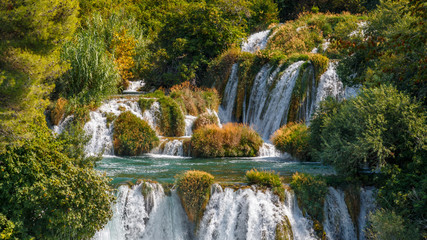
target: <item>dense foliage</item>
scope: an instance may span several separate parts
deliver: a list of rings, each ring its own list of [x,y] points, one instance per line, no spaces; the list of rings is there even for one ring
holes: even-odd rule
[[[379,209],[369,215],[369,227],[366,235],[367,239],[374,240],[383,240],[414,239],[419,239],[418,233],[416,228],[407,223],[405,223],[403,218],[392,211],[388,211],[383,209]]]
[[[363,29],[364,34],[361,37],[353,39],[343,39],[340,44],[347,56],[339,63],[338,72],[344,83],[350,85],[356,85],[363,84],[369,86],[377,86],[380,84],[392,84],[399,90],[404,91],[426,103],[427,89],[425,82],[427,78],[426,63],[426,51],[427,31],[425,11],[419,1],[393,1],[385,0],[379,5],[378,9],[372,12],[369,17],[368,21]]]
[[[310,154],[309,143],[310,133],[307,126],[303,123],[289,123],[282,127],[274,133],[271,140],[278,150],[289,153],[294,157],[300,160],[305,161],[310,160]]]
[[[208,125],[195,130],[191,139],[192,141],[192,155],[198,157],[254,157],[258,155],[259,148],[262,146],[263,141],[259,134],[251,128],[245,125],[229,123],[220,128],[216,125]]]
[[[136,156],[149,152],[153,148],[157,146],[159,142],[159,140],[155,132],[148,123],[140,119],[131,113],[132,112],[127,111],[120,114],[114,123],[114,133],[113,138],[114,150],[115,154],[123,156]]]
[[[310,175],[296,172],[292,177],[292,180],[290,184],[291,188],[295,191],[299,204],[303,211],[319,222],[323,222],[323,207],[326,195],[328,192],[326,182],[319,178]]]
[[[175,177],[176,179],[177,192],[180,197],[188,217],[192,222],[197,222],[201,219],[202,215],[210,196],[211,185],[213,184],[214,178],[211,174],[201,171],[191,170]]]
[[[199,115],[195,121],[194,121],[192,130],[194,131],[202,127],[209,125],[219,125],[218,117],[215,114],[211,113],[204,113],[200,115]]]
[[[41,239],[64,239],[89,238],[105,224],[107,223],[112,213],[110,208],[113,197],[107,178],[101,175],[93,169],[93,162],[87,160],[73,148],[76,142],[72,143],[70,138],[64,138],[65,141],[59,141],[53,137],[47,128],[38,123],[33,129],[35,133],[35,138],[26,141],[20,146],[10,144],[6,147],[6,151],[0,155],[0,214],[1,234],[11,238],[24,239],[34,238]]]

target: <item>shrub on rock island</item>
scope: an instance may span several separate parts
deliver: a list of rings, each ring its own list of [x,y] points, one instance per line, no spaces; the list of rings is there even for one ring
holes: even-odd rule
[[[310,134],[307,126],[303,123],[289,123],[275,132],[271,140],[278,150],[291,154],[294,157],[300,159],[298,160],[306,161],[310,160],[310,153],[309,142]]]
[[[193,131],[207,125],[219,125],[218,118],[215,114],[210,113],[206,112],[198,116],[193,125]]]
[[[256,184],[260,186],[267,187],[271,188],[273,192],[274,193],[279,196],[281,200],[284,200],[284,192],[285,190],[283,186],[282,181],[279,174],[274,172],[275,171],[258,171],[257,169],[253,169],[251,170],[246,172],[246,179],[249,184]]]
[[[245,125],[241,124],[230,123],[225,125],[221,128],[215,125],[208,125],[195,130],[192,137],[192,155],[199,157],[252,157],[257,156],[259,149],[262,145],[263,141],[259,134],[251,128]]]
[[[153,148],[158,145],[159,141],[154,130],[150,127],[148,123],[140,119],[131,113],[132,112],[127,111],[120,114],[114,124],[114,131],[113,138],[114,148],[115,154],[125,156],[135,156],[144,153],[149,152]]]
[[[190,221],[197,223],[201,218],[203,214],[204,209],[209,199],[211,185],[213,184],[214,178],[211,174],[201,171],[194,170],[190,170],[180,175],[176,176],[176,183],[178,194],[181,199],[181,201]]]

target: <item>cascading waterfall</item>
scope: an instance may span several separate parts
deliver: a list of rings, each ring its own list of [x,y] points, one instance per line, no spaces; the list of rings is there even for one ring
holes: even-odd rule
[[[188,115],[186,115],[185,118],[185,136],[191,137],[190,136],[192,135],[193,131],[192,132],[193,125],[195,121],[197,118],[196,116]]]
[[[279,158],[284,157],[285,154],[280,152],[280,151],[275,148],[275,146],[269,143],[263,143],[259,150],[259,157],[275,157]],[[287,157],[289,157],[288,155]]]
[[[242,45],[241,50],[244,52],[249,52],[254,53],[259,50],[265,49],[267,45],[270,32],[271,32],[271,30],[267,30],[265,31],[260,32],[250,35],[248,38]]]
[[[190,239],[192,234],[190,225],[176,192],[172,191],[171,196],[166,196],[161,185],[157,183],[143,182],[130,188],[125,185],[119,187],[117,197],[117,202],[113,208],[113,217],[104,229],[96,233],[93,239],[96,240],[155,239],[163,240],[175,239],[179,240]]]
[[[338,239],[347,240],[357,240],[356,230],[354,225],[349,214],[347,206],[344,199],[344,192],[330,187],[328,187],[329,192],[326,197],[324,208],[324,229],[326,233],[327,238],[331,240],[340,240]]]
[[[225,239],[252,239],[256,240],[261,239],[275,239],[276,229],[277,225],[283,220],[284,216],[282,208],[278,197],[269,191],[258,191],[253,188],[249,189],[240,189],[236,191],[229,188],[222,189],[219,185],[215,184],[212,189],[212,195],[197,233],[198,239],[211,240],[216,239],[220,240]]]
[[[374,188],[362,188],[360,194],[360,213],[358,219],[358,223],[359,227],[358,232],[359,230],[359,238],[360,240],[365,239],[365,228],[367,224],[368,218],[369,213],[375,210],[376,206],[375,201],[375,193]]]
[[[166,138],[167,139],[161,139],[161,141],[160,146],[159,146],[155,148],[151,151],[152,154],[156,154],[174,156],[184,156],[183,139],[176,139],[170,140]]]
[[[69,125],[74,119],[74,115],[69,115],[60,121],[58,125],[54,125],[52,128],[52,131],[56,134],[61,134]]]
[[[230,122],[233,120],[233,111],[235,103],[236,95],[237,95],[238,79],[238,64],[234,64],[232,67],[231,73],[225,89],[222,104],[219,108],[219,110],[218,114],[221,121],[221,123],[225,123]]]
[[[139,80],[137,81],[131,81],[130,80],[129,85],[127,89],[122,92],[126,94],[129,93],[139,93],[139,90],[143,87],[145,86],[145,82],[143,80]]]

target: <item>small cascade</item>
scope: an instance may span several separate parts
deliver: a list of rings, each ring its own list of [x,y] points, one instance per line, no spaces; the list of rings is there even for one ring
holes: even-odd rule
[[[129,84],[128,88],[122,92],[125,94],[139,93],[141,88],[145,86],[145,82],[143,80],[140,80],[136,81],[130,81]]]
[[[156,120],[155,116],[159,109],[159,105],[155,103],[151,106],[150,110],[146,110],[142,115],[141,110],[137,102],[137,98],[134,99],[113,99],[106,102],[95,111],[90,112],[90,120],[85,124],[84,129],[85,131],[91,138],[85,149],[87,154],[91,155],[95,155],[102,153],[105,155],[110,155],[114,154],[113,147],[113,123],[114,119],[110,119],[111,122],[108,122],[107,116],[113,116],[113,118],[119,116],[122,112],[129,111],[137,117],[146,121],[154,129],[156,129]]]
[[[333,188],[329,186],[329,192],[326,197],[324,208],[324,229],[326,233],[327,238],[331,240],[357,240],[356,230],[349,214],[344,198],[344,192]]]
[[[267,45],[269,36],[271,30],[265,30],[267,31],[263,31],[250,35],[247,40],[243,43],[241,48],[242,52],[247,52],[254,53],[259,50],[265,49]]]
[[[171,140],[167,139],[161,139],[161,142],[159,146],[151,151],[152,154],[156,154],[174,156],[184,156],[183,139],[175,139]]]
[[[54,125],[52,128],[52,131],[56,134],[61,134],[74,119],[74,115],[70,115],[64,118],[64,119],[60,121],[58,125]]]
[[[313,222],[307,218],[304,217],[302,212],[299,207],[297,201],[295,194],[291,191],[285,191],[286,197],[284,208],[284,214],[288,217],[290,224],[292,227],[293,236],[295,240],[303,240],[316,239],[315,234],[313,228]]]
[[[192,136],[193,132],[192,130],[193,126],[194,123],[197,118],[197,117],[190,115],[186,115],[185,118],[185,136],[189,136],[188,137]]]
[[[230,188],[223,188],[216,184],[212,188],[212,195],[206,209],[202,220],[197,231],[198,239],[208,240],[215,239],[246,239],[250,240],[267,239],[275,239],[277,225],[283,221],[284,217],[278,197],[272,194],[269,190],[265,191],[258,191],[254,188],[240,189],[236,191]]]
[[[161,185],[157,183],[143,182],[131,188],[125,185],[119,187],[117,197],[117,202],[113,207],[113,217],[108,224],[93,237],[94,240],[154,239],[164,240],[175,239],[191,239],[191,233],[188,220],[177,196],[174,190],[170,196],[166,196]]]
[[[218,114],[221,121],[221,123],[225,123],[233,121],[233,111],[235,103],[236,95],[237,95],[238,77],[238,65],[237,63],[232,66],[232,68],[231,73],[225,89],[222,104],[219,108],[219,110]]]
[[[280,152],[280,151],[275,148],[275,146],[269,143],[263,143],[259,150],[259,157],[275,157],[279,158],[284,156],[284,154]]]
[[[375,193],[373,188],[362,188],[360,194],[360,212],[358,220],[359,226],[359,230],[358,228],[359,234],[359,239],[361,240],[365,239],[365,231],[364,231],[367,224],[368,218],[369,213],[375,210],[376,206],[375,201]]]

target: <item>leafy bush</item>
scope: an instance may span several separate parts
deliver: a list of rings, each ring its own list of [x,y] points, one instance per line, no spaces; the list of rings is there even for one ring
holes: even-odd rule
[[[197,223],[201,218],[203,216],[203,212],[209,199],[211,185],[213,184],[214,178],[211,174],[201,171],[191,170],[175,177],[178,195],[180,196],[184,208],[190,221]]]
[[[258,133],[251,128],[245,125],[229,123],[220,128],[215,125],[208,125],[195,130],[192,137],[192,155],[198,157],[252,157],[257,156],[259,149],[263,143],[262,139],[258,134]]]
[[[282,127],[274,133],[271,140],[278,150],[289,153],[293,156],[303,161],[310,160],[310,148],[309,143],[310,133],[307,126],[303,123],[289,123]]]
[[[20,146],[13,144],[8,145],[6,151],[0,155],[1,162],[0,167],[0,227],[1,238],[22,239],[85,239],[90,238],[107,223],[112,214],[111,205],[114,198],[108,179],[88,164],[80,165],[85,160],[69,157],[68,146],[64,146],[62,141],[57,141],[46,126],[39,122],[27,130],[35,131],[35,138],[26,141]]]
[[[158,145],[159,141],[154,130],[152,130],[148,123],[140,119],[134,115],[130,112],[125,112],[120,114],[114,124],[114,131],[113,138],[114,148],[115,154],[123,156],[136,156],[148,152],[156,146]]]
[[[292,180],[290,184],[291,188],[294,190],[298,200],[299,205],[305,213],[309,214],[313,218],[319,222],[323,222],[323,207],[326,195],[328,192],[326,182],[317,177],[314,177],[310,175],[296,172],[292,177]]]
[[[218,118],[215,114],[209,113],[204,113],[200,115],[199,115],[195,121],[194,120],[193,128],[192,130],[194,131],[198,129],[207,125],[219,125]]]
[[[410,224],[405,223],[403,218],[401,216],[390,210],[379,209],[369,215],[369,224],[366,233],[367,239],[378,240],[394,240],[403,239],[421,239],[421,237],[416,229]]]
[[[320,156],[325,162],[333,164],[340,173],[347,175],[356,175],[365,164],[374,169],[391,163],[403,167],[425,154],[426,136],[426,119],[422,109],[418,103],[413,103],[409,97],[388,86],[364,90],[355,98],[344,102],[337,112],[332,107],[332,113],[323,115],[323,124],[319,136],[314,137],[323,139],[320,151]]]
[[[246,172],[246,179],[249,184],[256,184],[260,186],[268,187],[272,188],[272,190],[275,194],[279,196],[281,200],[284,200],[285,195],[284,194],[285,189],[284,188],[279,173],[275,173],[274,171],[258,171],[257,169],[253,169],[251,170]]]

